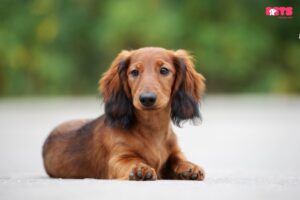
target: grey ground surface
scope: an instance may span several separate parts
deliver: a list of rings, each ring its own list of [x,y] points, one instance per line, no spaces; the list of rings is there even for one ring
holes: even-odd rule
[[[48,178],[44,171],[41,156],[41,147],[44,140],[51,129],[59,123],[66,120],[80,118],[93,118],[104,112],[98,97],[70,97],[50,98],[6,99],[0,100],[0,199],[119,199],[213,199],[300,199],[300,97],[268,96],[207,96],[202,104],[203,123],[199,126],[192,126],[187,124],[181,129],[175,128],[180,144],[188,159],[203,166],[206,171],[207,178],[204,182],[182,181],[165,181],[139,182],[85,179],[81,180],[65,180]]]

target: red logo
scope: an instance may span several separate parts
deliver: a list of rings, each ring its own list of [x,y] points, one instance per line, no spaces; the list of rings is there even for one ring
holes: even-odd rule
[[[293,13],[293,8],[291,7],[266,7],[266,15],[269,16],[287,17],[292,17]]]

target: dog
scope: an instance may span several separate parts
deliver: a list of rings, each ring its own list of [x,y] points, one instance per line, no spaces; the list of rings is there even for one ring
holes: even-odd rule
[[[192,57],[184,50],[178,50],[174,51],[156,47],[146,47],[131,51],[123,50],[115,59],[106,73],[102,77],[99,82],[99,88],[102,94],[106,113],[96,119],[90,120],[75,120],[66,122],[58,126],[50,133],[43,146],[43,158],[45,169],[50,177],[65,178],[86,178],[107,179],[140,180],[172,179],[183,180],[204,180],[204,171],[201,167],[186,160],[177,143],[176,137],[171,125],[171,120],[176,125],[180,127],[183,122],[190,120],[195,123],[202,121],[199,109],[199,104],[205,89],[205,78],[195,70]]]

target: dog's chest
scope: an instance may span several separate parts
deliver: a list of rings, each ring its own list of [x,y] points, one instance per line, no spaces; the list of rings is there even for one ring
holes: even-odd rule
[[[152,145],[148,146],[145,146],[145,149],[144,154],[145,152],[144,158],[150,166],[154,168],[156,171],[160,171],[160,170],[165,163],[168,158],[168,152],[165,146],[166,145]]]

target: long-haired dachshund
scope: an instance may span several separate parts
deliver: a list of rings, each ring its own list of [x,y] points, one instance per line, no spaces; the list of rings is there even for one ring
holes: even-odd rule
[[[205,87],[203,76],[195,71],[191,56],[184,50],[173,51],[160,48],[148,47],[130,51],[122,51],[113,62],[111,66],[99,82],[99,87],[101,91],[105,105],[105,114],[94,120],[76,120],[63,123],[54,129],[45,142],[43,149],[44,166],[49,176],[63,178],[87,178],[110,179],[145,180],[167,179],[204,180],[204,171],[197,165],[186,160],[178,145],[171,125],[171,121],[179,127],[184,120],[200,121],[199,103]]]

